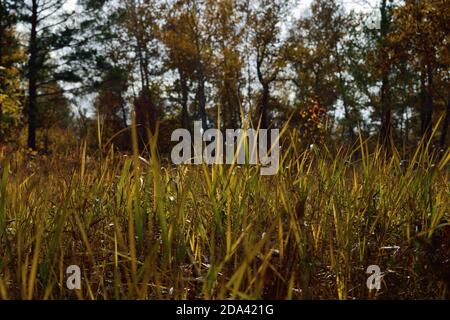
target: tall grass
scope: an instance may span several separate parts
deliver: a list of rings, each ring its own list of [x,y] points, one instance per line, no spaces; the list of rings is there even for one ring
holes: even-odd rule
[[[2,160],[0,174],[0,299],[296,299],[449,298],[449,282],[441,268],[445,267],[445,259],[450,259],[443,243],[436,244],[435,236],[449,226],[450,202],[449,172],[450,150],[434,154],[428,142],[423,141],[408,162],[402,161],[396,151],[388,158],[378,147],[370,151],[369,142],[361,139],[353,149],[316,147],[306,150],[299,149],[297,133],[286,130],[278,175],[261,177],[258,166],[217,165],[183,166],[162,165],[156,149],[156,137],[152,137],[148,152],[140,154],[134,129],[133,154],[128,156],[116,153],[110,144],[103,145],[101,154],[89,155],[85,143],[76,152],[62,156],[34,156],[20,151]],[[66,288],[66,267],[77,264],[82,269],[82,289],[71,291]],[[382,289],[370,292],[366,286],[368,265],[379,265],[383,273]]]

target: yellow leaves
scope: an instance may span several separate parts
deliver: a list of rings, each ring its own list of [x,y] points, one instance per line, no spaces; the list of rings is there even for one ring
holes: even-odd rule
[[[309,103],[310,107],[306,110],[299,111],[300,117],[300,129],[301,133],[306,140],[317,143],[321,143],[324,139],[326,132],[327,114],[325,109],[321,107],[317,100],[312,98],[313,99],[309,99]]]
[[[37,156],[38,154],[38,152],[37,151],[30,148],[28,148],[27,151],[28,156]]]
[[[2,79],[3,84],[0,81],[0,105],[1,111],[0,118],[0,131],[2,131],[8,127],[14,125],[18,121],[20,116],[21,104],[19,98],[19,89],[18,84],[13,86],[7,85],[8,79]]]
[[[396,47],[392,48],[397,50],[400,48],[411,55],[411,58],[425,54],[428,52],[432,52],[438,48],[445,46],[447,34],[446,30],[450,16],[450,10],[444,4],[438,1],[425,0],[418,2],[409,2],[397,8],[394,13],[394,19],[393,23],[395,30],[389,35],[389,41]],[[400,60],[405,58],[397,53],[396,55]],[[441,59],[437,55],[436,59]]]
[[[0,37],[0,46],[2,49],[2,54],[0,57],[0,137],[7,135],[8,131],[16,125],[20,118],[21,104],[21,94],[20,71],[17,67],[19,63],[25,60],[24,51],[20,49],[15,33],[15,29],[11,28],[2,30]]]
[[[18,101],[17,101],[8,95],[0,93],[0,103],[3,116],[5,114],[7,114],[14,115],[19,112],[19,105]]]

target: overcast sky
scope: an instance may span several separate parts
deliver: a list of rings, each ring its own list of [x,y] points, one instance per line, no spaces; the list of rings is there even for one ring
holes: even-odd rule
[[[370,9],[376,8],[380,0],[341,0],[340,3],[344,4],[345,8],[348,10],[354,9],[360,11],[360,10],[367,11],[372,10]],[[295,0],[299,2],[298,9],[294,11],[294,14],[297,15],[299,14],[309,7],[312,1],[313,0]],[[68,10],[73,10],[76,6],[77,0],[67,0],[65,7]]]
[[[343,0],[337,2],[343,4],[345,8],[349,11],[351,10],[362,11],[367,11],[365,12],[372,10],[377,7],[377,3],[378,4],[380,0]],[[312,2],[312,0],[298,0],[299,4],[297,9],[294,14],[296,15],[300,14],[309,8],[309,7]]]

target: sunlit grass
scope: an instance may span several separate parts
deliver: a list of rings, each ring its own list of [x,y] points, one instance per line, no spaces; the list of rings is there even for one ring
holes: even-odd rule
[[[379,148],[369,149],[369,142],[361,140],[352,148],[329,149],[324,146],[303,150],[299,148],[297,133],[287,130],[284,135],[290,137],[282,146],[280,172],[274,176],[260,176],[258,166],[186,165],[172,167],[159,159],[153,138],[148,152],[139,154],[135,138],[132,155],[117,154],[111,145],[89,155],[85,144],[68,156],[31,156],[23,151],[8,155],[0,163],[0,299],[250,299],[273,298],[277,299],[426,298],[449,297],[448,279],[439,267],[445,267],[448,252],[435,247],[433,237],[447,227],[450,211],[449,163],[450,152],[433,152],[428,142],[422,142],[407,163],[395,151],[387,158]],[[77,264],[82,269],[82,290],[69,291],[66,287],[66,267]],[[366,287],[368,265],[379,265],[384,274],[381,291],[370,291]]]

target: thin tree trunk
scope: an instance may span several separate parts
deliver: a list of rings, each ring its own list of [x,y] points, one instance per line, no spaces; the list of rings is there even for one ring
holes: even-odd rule
[[[388,152],[391,146],[392,132],[392,112],[390,104],[390,85],[387,76],[384,76],[382,81],[381,94],[381,144],[385,147]]]
[[[343,98],[344,114],[345,117],[347,121],[346,127],[347,125],[347,131],[352,144],[356,141],[356,138],[355,133],[353,129],[351,115],[350,117],[349,107],[347,103],[346,98]]]
[[[127,128],[128,127],[127,120],[127,116],[126,112],[125,105],[123,102],[121,105],[122,118],[123,128]]]
[[[270,80],[265,79],[263,75],[262,70],[263,57],[260,56],[258,50],[256,67],[257,75],[258,79],[263,88],[262,96],[261,101],[259,105],[259,111],[261,123],[260,128],[263,129],[267,129],[268,125],[268,108],[270,96]]]
[[[351,140],[352,145],[356,139],[354,131],[352,125],[352,121],[350,113],[347,95],[347,92],[345,88],[345,82],[342,73],[342,69],[340,56],[336,45],[334,52],[335,50],[337,68],[338,72],[338,83],[339,93],[342,98],[344,110],[344,115],[347,122],[346,127],[347,125],[347,131]]]
[[[391,97],[389,78],[390,69],[389,65],[388,56],[386,53],[387,48],[385,44],[389,29],[389,25],[390,23],[388,13],[387,0],[382,0],[380,8],[381,19],[380,26],[381,45],[380,52],[380,60],[383,64],[387,64],[388,66],[383,68],[380,102],[381,106],[381,120],[380,143],[389,155],[391,151],[392,131],[392,120]]]
[[[261,120],[261,124],[260,128],[263,129],[267,129],[268,127],[268,106],[270,97],[269,84],[265,83],[263,85],[263,91],[261,104],[260,109]]]
[[[432,88],[433,86],[433,72],[432,67],[430,63],[428,63],[427,66],[427,89],[426,110],[426,134],[429,135],[431,134],[432,126],[432,121],[434,105]]]
[[[421,81],[421,97],[422,101],[421,112],[421,135],[427,139],[431,133],[432,120],[433,110],[433,99],[431,90],[432,82],[432,76],[430,67],[427,64],[427,70],[422,70]]]
[[[207,129],[207,125],[206,104],[205,84],[205,80],[203,72],[203,67],[200,61],[198,67],[197,73],[198,71],[198,80],[197,95],[199,107],[199,115],[201,119],[202,123],[202,127],[204,131]]]
[[[179,69],[180,82],[181,90],[181,100],[182,107],[181,120],[183,128],[188,129],[189,131],[190,127],[189,124],[188,103],[188,93],[189,95],[187,81],[185,77],[184,73],[180,67]]]
[[[37,109],[37,72],[36,68],[37,58],[37,33],[38,11],[38,5],[37,0],[32,0],[31,32],[30,36],[29,45],[29,52],[28,75],[29,84],[28,97],[28,147],[35,151],[36,147],[36,137],[37,121],[36,117]]]
[[[449,125],[450,121],[450,94],[447,101],[447,106],[446,115],[444,119],[440,140],[440,144],[441,148],[445,148],[446,146],[446,138],[448,134]]]

